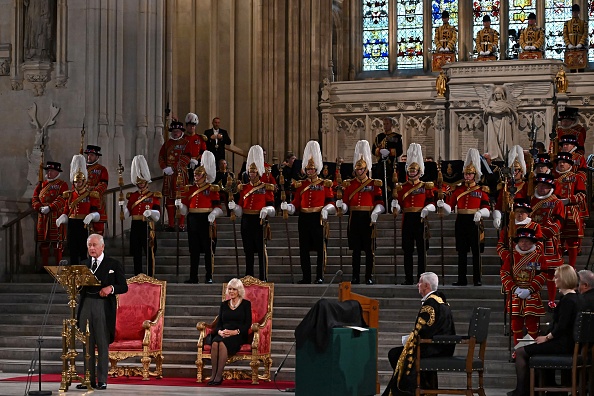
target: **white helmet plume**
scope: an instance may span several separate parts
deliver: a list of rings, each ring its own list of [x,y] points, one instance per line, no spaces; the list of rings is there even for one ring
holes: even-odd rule
[[[526,175],[526,164],[525,162],[523,149],[520,145],[516,145],[511,148],[509,153],[508,162],[508,166],[511,168],[515,168],[517,164],[521,169],[522,173],[522,177]]]
[[[323,161],[321,152],[319,144],[317,141],[311,140],[307,144],[304,150],[303,157],[302,165],[302,169],[305,173],[306,167],[314,166],[316,170],[316,173],[320,173],[323,168]]]
[[[482,176],[480,156],[478,150],[474,148],[470,148],[467,153],[466,158],[464,165],[464,172],[468,173],[475,172],[475,181],[479,181]]]
[[[78,154],[73,156],[70,167],[70,181],[74,183],[75,176],[80,173],[84,176],[85,180],[88,180],[87,166],[86,161],[84,155]]]
[[[366,167],[370,173],[372,166],[371,152],[368,140],[359,140],[356,145],[354,151],[353,163],[353,167],[356,169],[359,162],[363,160]]]
[[[247,158],[246,165],[246,169],[249,171],[254,165],[257,170],[258,174],[261,176],[265,174],[264,156],[262,147],[258,145],[255,145],[250,147]]]
[[[143,181],[147,183],[151,183],[151,177],[149,168],[146,160],[143,155],[138,155],[133,158],[131,166],[131,182],[135,184]]]
[[[411,165],[415,163],[419,166],[419,172],[420,176],[424,176],[424,159],[421,145],[416,143],[411,143],[407,151],[406,169],[408,170]]]
[[[206,173],[206,183],[213,183],[216,177],[216,161],[213,153],[209,151],[204,151],[201,158],[201,164],[204,168]]]
[[[188,123],[198,125],[199,121],[198,116],[194,113],[188,113],[185,118],[185,123],[188,124]]]

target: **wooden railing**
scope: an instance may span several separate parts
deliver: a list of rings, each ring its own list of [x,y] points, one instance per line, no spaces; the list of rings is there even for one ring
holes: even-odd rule
[[[15,275],[19,272],[21,262],[20,258],[23,250],[23,244],[22,225],[21,223],[23,219],[33,215],[36,223],[36,213],[32,207],[18,214],[16,218],[7,223],[2,226],[4,232],[6,267],[5,272],[8,282],[12,282]]]

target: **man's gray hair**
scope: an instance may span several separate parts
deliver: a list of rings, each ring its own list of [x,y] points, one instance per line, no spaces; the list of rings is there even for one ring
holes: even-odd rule
[[[105,245],[104,240],[102,235],[98,234],[91,234],[87,239],[87,246],[89,242],[92,238],[97,239],[100,245],[104,246]]]
[[[588,270],[582,270],[578,272],[579,278],[579,282],[587,285],[589,289],[594,289],[594,274],[592,271]]]
[[[439,282],[438,276],[433,272],[426,272],[420,275],[420,281],[425,283],[429,283],[431,291],[437,291]]]

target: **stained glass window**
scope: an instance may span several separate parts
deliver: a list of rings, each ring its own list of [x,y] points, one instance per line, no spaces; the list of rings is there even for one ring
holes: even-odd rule
[[[496,0],[473,0],[473,51],[476,46],[476,35],[483,27],[483,18],[485,15],[489,15],[491,19],[491,27],[499,32],[502,37],[499,25],[500,25],[500,1]]]
[[[397,43],[398,47],[396,60],[398,69],[412,69],[423,68],[423,0],[397,0]]]
[[[536,0],[510,0],[508,13],[509,17],[508,28],[509,35],[508,36],[508,58],[513,59],[518,58],[519,41],[521,30],[527,26],[528,15],[531,13],[536,13]]]
[[[389,9],[388,0],[363,0],[363,71],[388,70],[389,66],[389,50],[388,46],[389,40],[389,22],[388,13]]]
[[[572,0],[545,0],[545,19],[546,23],[545,46],[545,58],[562,59],[564,58],[564,52],[563,50],[565,46],[563,38],[563,30],[564,22],[572,18],[571,12]]]
[[[594,1],[588,1],[588,58],[588,62],[594,62]]]
[[[442,25],[442,20],[441,15],[443,11],[448,11],[450,15],[449,24],[457,28],[458,28],[458,0],[432,0],[432,27],[433,25],[432,34],[432,42],[435,38],[435,28]]]

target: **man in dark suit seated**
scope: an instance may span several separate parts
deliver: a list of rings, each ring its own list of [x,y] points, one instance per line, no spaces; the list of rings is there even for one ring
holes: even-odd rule
[[[578,272],[579,278],[580,307],[579,307],[581,311],[589,311],[594,312],[594,272],[587,270],[582,270]]]
[[[90,357],[89,362],[90,382],[92,387],[99,390],[107,389],[107,383],[109,356],[108,346],[114,339],[115,333],[116,313],[117,305],[116,294],[126,293],[128,289],[123,266],[120,262],[104,254],[104,241],[102,236],[98,234],[91,234],[87,240],[87,246],[90,259],[84,260],[81,264],[88,266],[100,282],[101,286],[86,286],[81,289],[78,313],[78,326],[84,332],[88,323],[90,335],[89,342]],[[78,384],[76,389],[86,389],[85,384]],[[97,369],[95,365],[96,361],[95,348],[97,349]]]
[[[391,365],[394,370],[393,376],[382,396],[395,395],[414,395],[416,388],[416,372],[415,367],[416,347],[420,339],[430,339],[439,335],[455,335],[454,320],[450,308],[443,293],[437,291],[438,285],[438,276],[432,272],[426,272],[421,275],[417,286],[419,293],[422,297],[422,305],[417,317],[413,330],[405,341],[403,336],[403,346],[395,347],[389,351],[388,356]],[[432,345],[428,344],[421,346],[421,357],[452,356],[455,348],[455,344],[439,345]],[[426,389],[430,388],[437,389],[437,372],[422,373],[421,380],[421,386]]]

